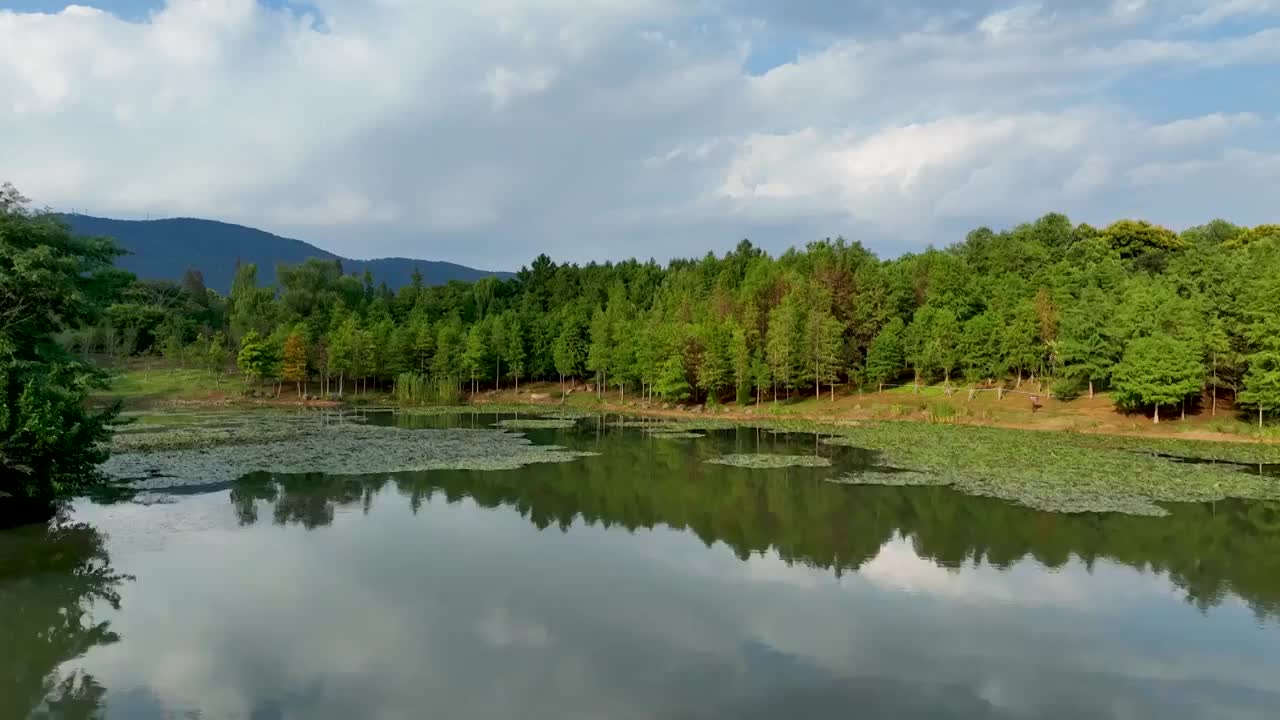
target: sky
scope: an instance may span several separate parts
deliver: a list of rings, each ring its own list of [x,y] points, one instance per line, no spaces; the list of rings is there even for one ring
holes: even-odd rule
[[[349,257],[408,256],[513,271],[544,251],[560,262],[686,257],[727,250],[745,237],[773,252],[835,235],[860,240],[884,256],[950,244],[978,225],[1005,228],[1055,210],[1100,226],[1120,217],[1141,217],[1179,229],[1221,217],[1246,225],[1280,221],[1280,0],[901,0],[467,0],[89,0],[91,7],[47,0],[0,0],[0,175],[42,206],[120,218],[195,216],[245,224],[308,241]]]

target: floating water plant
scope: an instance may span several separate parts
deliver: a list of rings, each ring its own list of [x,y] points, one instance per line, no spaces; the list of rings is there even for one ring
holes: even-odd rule
[[[495,426],[505,429],[563,429],[576,427],[578,423],[575,419],[530,418],[526,419],[507,419],[499,421]]]
[[[754,469],[775,469],[791,467],[830,467],[831,461],[821,456],[756,453],[754,454],[731,454],[709,459],[705,462],[715,464]]]
[[[705,434],[696,432],[663,430],[646,430],[645,433],[656,439],[695,439],[704,438]]]
[[[1280,500],[1280,481],[1243,472],[1236,465],[1192,465],[1134,449],[1154,444],[1147,440],[982,428],[890,423],[879,423],[837,430],[840,434],[822,441],[827,444],[858,447],[882,452],[886,464],[914,471],[911,477],[880,474],[841,477],[838,481],[851,484],[945,484],[968,494],[1000,498],[1037,509],[1056,512],[1116,512],[1141,515],[1165,515],[1168,511],[1158,503],[1215,501],[1230,497]],[[1256,448],[1201,448],[1196,443],[1159,442],[1160,447],[1184,450],[1216,450],[1223,456]]]
[[[276,473],[316,473],[350,475],[450,469],[473,470],[512,470],[533,463],[566,462],[594,454],[535,444],[518,433],[495,430],[440,429],[410,430],[345,423],[297,428],[287,440],[271,439],[264,442],[114,454],[102,468],[110,477],[128,481],[136,490],[230,482],[255,470]]]

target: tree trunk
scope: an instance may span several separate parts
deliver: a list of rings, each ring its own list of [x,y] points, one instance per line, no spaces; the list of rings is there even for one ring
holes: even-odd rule
[[[834,383],[833,381],[830,385],[830,399],[833,404],[834,402]]]
[[[343,398],[344,392],[344,388],[345,372],[340,372],[339,396]]]
[[[1263,408],[1261,404],[1259,404],[1258,413],[1258,424],[1260,431],[1263,427]]]
[[[1186,417],[1185,406],[1185,397],[1181,403],[1181,421],[1185,421]]]
[[[296,382],[296,392],[298,399],[300,402],[303,400],[303,396],[301,386],[301,382]]]
[[[1092,378],[1089,381],[1089,395],[1090,399],[1094,399],[1094,384]]]
[[[1158,425],[1160,421],[1159,416],[1159,406],[1158,404],[1154,406],[1154,423]]]

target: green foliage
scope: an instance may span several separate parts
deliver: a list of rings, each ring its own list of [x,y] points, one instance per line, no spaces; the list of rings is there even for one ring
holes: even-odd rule
[[[685,394],[672,381],[681,376],[690,399],[750,401],[785,394],[894,382],[910,367],[923,382],[959,375],[971,383],[1064,379],[1089,390],[1112,388],[1116,366],[1140,339],[1161,335],[1183,344],[1201,366],[1211,412],[1233,401],[1254,410],[1268,371],[1262,319],[1274,315],[1280,288],[1264,287],[1263,278],[1280,275],[1275,225],[1245,229],[1217,219],[1179,234],[1148,222],[1124,219],[1101,230],[1050,213],[1002,232],[979,227],[951,246],[881,261],[862,245],[840,239],[812,242],[774,258],[745,241],[728,254],[684,261],[559,265],[542,255],[509,282],[494,279],[429,287],[419,280],[393,293],[321,259],[278,269],[278,287],[259,287],[256,267],[239,266],[229,299],[208,291],[194,269],[181,284],[149,282],[100,272],[98,285],[120,291],[93,325],[60,332],[59,342],[79,354],[105,353],[117,361],[130,354],[160,351],[186,362],[209,351],[208,339],[220,332],[235,340],[255,330],[278,360],[293,328],[309,337],[308,367],[342,394],[345,383],[385,388],[406,372],[428,377],[432,385],[463,387],[594,375],[598,392],[615,391],[622,400],[636,385],[644,398]],[[1145,392],[1117,395],[1122,404],[1141,406]],[[262,368],[263,377],[283,374],[278,362]]]
[[[667,401],[675,403],[687,401],[691,396],[692,391],[687,379],[686,372],[680,357],[671,357],[662,363],[655,384],[655,391],[658,396]]]
[[[870,347],[866,365],[867,379],[878,384],[892,381],[901,373],[905,363],[903,347],[905,327],[901,318],[894,318],[876,337]]]
[[[1123,257],[1135,257],[1151,251],[1165,251],[1180,249],[1184,244],[1176,233],[1166,228],[1141,220],[1124,219],[1114,223],[1103,230],[1101,236],[1107,243]]]
[[[76,237],[58,219],[29,211],[23,198],[11,185],[0,186],[0,525],[38,519],[53,513],[54,503],[103,482],[95,467],[105,458],[104,445],[117,409],[94,413],[84,407],[90,390],[104,385],[104,376],[55,341],[57,334],[79,331],[95,323],[118,289],[111,277],[103,278],[118,251],[109,240]]]
[[[1076,377],[1064,377],[1053,382],[1050,386],[1050,391],[1053,396],[1060,400],[1072,400],[1081,396],[1085,389],[1084,385],[1080,379]]]
[[[703,349],[697,371],[697,387],[706,392],[709,402],[716,402],[721,392],[732,385],[734,376],[733,359],[731,355],[732,333],[724,324],[710,320],[698,328],[698,336]]]
[[[1131,343],[1122,360],[1114,369],[1113,378],[1117,403],[1126,408],[1155,407],[1155,421],[1159,423],[1159,408],[1177,405],[1200,390],[1203,373],[1196,351],[1188,344],[1163,334],[1157,334],[1140,338]]]
[[[252,383],[260,382],[265,378],[270,376],[274,359],[269,343],[260,338],[256,330],[249,330],[241,340],[241,346],[237,356],[237,365],[244,376]]]

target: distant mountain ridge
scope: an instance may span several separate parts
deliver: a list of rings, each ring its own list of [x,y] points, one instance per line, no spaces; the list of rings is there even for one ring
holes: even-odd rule
[[[362,260],[345,258],[307,243],[245,226],[204,219],[182,218],[151,220],[121,220],[66,213],[63,218],[77,234],[112,237],[131,254],[118,259],[117,265],[145,279],[180,280],[188,268],[200,269],[207,287],[223,293],[229,292],[237,261],[257,264],[261,284],[273,284],[277,263],[297,264],[309,258],[340,260],[345,273],[362,274],[367,269],[377,282],[385,282],[393,289],[409,284],[415,267],[421,272],[427,285],[444,284],[452,280],[473,281],[486,277],[510,278],[512,273],[479,270],[447,262],[396,257]]]

